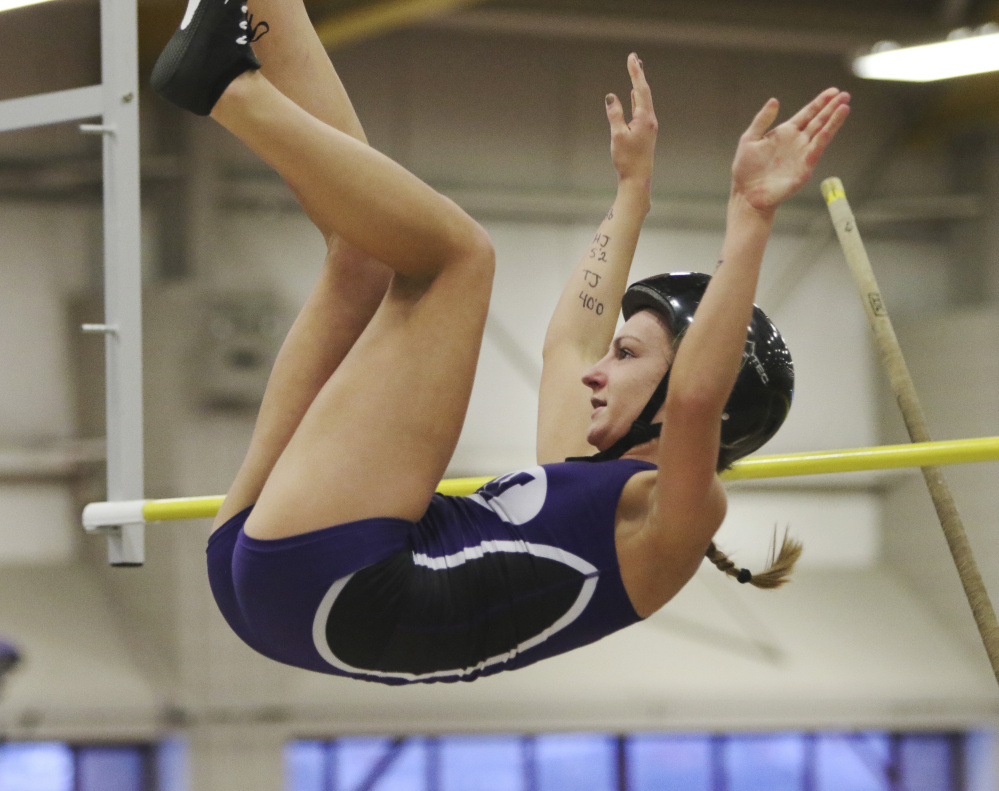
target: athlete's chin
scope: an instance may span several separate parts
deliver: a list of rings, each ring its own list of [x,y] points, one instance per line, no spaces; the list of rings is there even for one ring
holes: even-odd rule
[[[608,427],[600,425],[591,425],[586,438],[588,443],[599,451],[603,451],[612,446],[616,440],[612,431],[608,431]]]
[[[591,426],[587,433],[586,438],[588,444],[599,451],[600,449],[600,432],[597,431]]]

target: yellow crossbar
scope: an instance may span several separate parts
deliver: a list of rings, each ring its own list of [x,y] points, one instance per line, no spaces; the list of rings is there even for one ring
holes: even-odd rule
[[[911,467],[938,466],[999,460],[999,437],[986,437],[851,449],[801,453],[778,456],[761,456],[736,462],[730,470],[722,474],[723,480],[741,480],[892,469]]]
[[[878,470],[911,467],[934,466],[999,460],[999,436],[920,443],[754,457],[737,462],[720,477],[729,481]],[[122,515],[124,507],[131,503],[93,503],[84,511],[84,522],[89,530],[138,520],[152,522],[214,517],[221,505],[224,496],[211,496],[138,501],[134,518]],[[448,495],[468,495],[489,481],[491,476],[442,480],[437,491]]]

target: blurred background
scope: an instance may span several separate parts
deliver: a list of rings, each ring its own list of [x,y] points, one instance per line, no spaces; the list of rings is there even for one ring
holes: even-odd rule
[[[82,504],[104,498],[103,340],[78,328],[102,320],[101,142],[66,124],[0,134],[0,630],[3,678],[0,688],[0,791],[236,790],[343,791],[625,791],[639,789],[837,791],[994,789],[999,693],[919,472],[827,476],[730,485],[731,508],[717,541],[741,565],[760,568],[775,526],[804,540],[805,553],[792,585],[775,593],[746,589],[707,566],[660,614],[590,647],[520,671],[467,684],[387,688],[289,669],[256,655],[227,629],[211,598],[204,569],[205,521],[149,526],[144,568],[108,568],[104,539],[83,536]],[[633,269],[634,279],[661,271],[712,271],[723,236],[729,167],[738,137],[767,97],[777,96],[788,115],[829,84],[853,93],[853,113],[810,185],[780,211],[757,299],[787,336],[798,371],[794,409],[767,454],[874,445],[906,438],[817,185],[827,175],[843,179],[936,439],[999,435],[999,78],[995,74],[921,85],[862,81],[851,75],[850,58],[880,40],[921,41],[999,18],[994,0],[621,0],[351,1],[307,4],[374,145],[463,206],[490,231],[499,255],[494,296],[469,416],[449,476],[486,475],[532,465],[542,335],[564,282],[612,202],[615,186],[603,100],[608,91],[628,97],[627,53],[641,54],[661,121],[653,203]],[[141,94],[146,496],[220,495],[241,462],[273,354],[319,270],[325,246],[276,175],[208,120],[186,116],[144,89]],[[0,13],[0,100],[100,82],[99,8],[92,0],[59,0]],[[947,470],[987,586],[999,592],[999,466],[992,462]],[[178,0],[139,0],[141,82],[185,11]]]

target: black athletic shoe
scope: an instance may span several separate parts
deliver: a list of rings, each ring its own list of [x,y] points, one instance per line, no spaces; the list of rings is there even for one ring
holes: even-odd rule
[[[179,29],[169,41],[156,63],[152,75],[151,84],[158,93],[176,105],[199,115],[208,115],[223,92],[234,79],[245,71],[261,67],[250,45],[269,30],[266,21],[254,26],[244,0],[189,0],[186,12]]]

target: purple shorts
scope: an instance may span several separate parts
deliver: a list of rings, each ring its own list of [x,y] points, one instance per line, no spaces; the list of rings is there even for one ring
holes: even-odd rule
[[[258,540],[245,535],[242,528],[253,507],[239,512],[211,535],[207,550],[208,573],[211,589],[221,612],[234,632],[253,649],[274,660],[321,672],[331,673],[330,665],[320,656],[313,639],[313,619],[324,597],[335,582],[406,549],[413,523],[402,519],[382,518],[369,519],[275,540]]]

